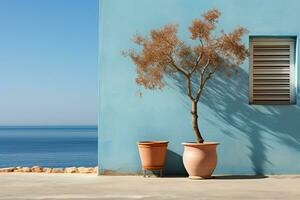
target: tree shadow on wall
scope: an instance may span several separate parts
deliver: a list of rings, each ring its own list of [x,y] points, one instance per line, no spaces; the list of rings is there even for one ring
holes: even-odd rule
[[[212,79],[208,81],[206,88],[200,100],[203,104],[212,110],[214,116],[218,118],[218,120],[214,120],[206,119],[213,125],[219,128],[222,133],[234,138],[236,137],[236,133],[232,133],[232,127],[238,130],[246,137],[249,142],[248,148],[250,153],[248,156],[252,163],[253,172],[258,175],[265,174],[266,165],[273,165],[268,159],[266,154],[267,150],[274,148],[266,141],[270,138],[275,139],[280,143],[296,150],[300,152],[300,134],[298,134],[300,128],[300,124],[297,119],[300,119],[300,108],[296,105],[283,105],[273,106],[269,105],[263,106],[253,105],[249,105],[248,74],[243,69],[239,68],[232,78],[227,76],[224,70],[216,73]],[[175,76],[175,89],[181,91],[183,98],[187,99],[186,93],[187,91],[184,77],[180,76]],[[197,90],[197,78],[193,78],[193,91]],[[185,107],[190,109],[190,103],[188,100],[184,100]],[[225,127],[220,126],[220,122],[226,123]],[[206,115],[199,110],[199,115]]]

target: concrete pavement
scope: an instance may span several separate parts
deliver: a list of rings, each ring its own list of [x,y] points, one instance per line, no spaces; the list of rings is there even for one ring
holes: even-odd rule
[[[98,199],[103,200],[107,199],[112,200],[135,199],[159,200],[170,199],[194,199],[201,200],[220,199],[224,200],[228,199],[232,200],[237,199],[249,200],[260,199],[273,199],[296,200],[300,199],[300,175],[294,176],[272,176],[267,178],[259,177],[230,177],[226,176],[208,180],[190,180],[186,178],[143,178],[139,176],[98,176],[90,174],[46,174],[4,173],[0,175],[0,200],[21,200],[25,199],[42,200],[52,200],[57,199],[61,200],[70,199],[79,200],[77,199],[90,200]]]

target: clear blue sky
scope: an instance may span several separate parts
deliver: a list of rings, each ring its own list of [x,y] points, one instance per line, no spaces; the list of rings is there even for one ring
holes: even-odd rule
[[[0,0],[0,7],[0,101],[0,125],[97,125],[97,95],[98,31],[98,0]]]

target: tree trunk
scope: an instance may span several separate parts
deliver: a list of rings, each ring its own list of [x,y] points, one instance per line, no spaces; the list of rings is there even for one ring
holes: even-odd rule
[[[192,116],[192,125],[194,130],[195,136],[196,134],[197,143],[203,143],[204,141],[199,130],[198,125],[198,120],[197,101],[192,101],[192,108],[191,112]]]

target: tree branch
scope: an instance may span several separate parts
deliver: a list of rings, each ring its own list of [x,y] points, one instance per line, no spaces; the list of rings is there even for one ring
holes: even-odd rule
[[[190,76],[194,73],[197,68],[198,65],[201,60],[203,53],[203,43],[202,39],[199,38],[199,39],[201,46],[201,50],[202,48],[200,55],[197,57],[196,62],[193,68],[188,74]]]
[[[190,77],[187,77],[187,92],[188,96],[190,99],[190,100],[194,101],[195,100],[192,95],[191,92],[191,81]]]
[[[200,80],[201,78],[200,83],[201,81],[200,86],[198,90],[197,93],[195,100],[198,102],[201,96],[204,86],[205,85],[203,79],[204,81],[204,73],[201,73],[201,77]]]
[[[173,49],[170,53],[170,55],[168,56],[171,62],[170,64],[185,76],[188,77],[188,72],[187,72],[182,68],[176,65],[172,56],[174,50]],[[162,38],[168,45],[172,47],[173,46],[166,38],[162,37]]]
[[[195,100],[198,101],[199,101],[200,98],[204,87],[207,81],[207,79],[208,81],[215,72],[216,71],[216,67],[214,67],[214,70],[208,73],[207,77],[205,79],[205,73],[208,68],[209,64],[210,64],[210,60],[208,59],[207,63],[205,64],[207,65],[205,65],[200,77],[201,80],[199,81],[201,82],[200,85],[199,90],[198,88],[197,94]]]
[[[183,69],[175,64],[174,60],[171,55],[170,57],[169,55],[171,63],[170,64],[176,69],[180,72],[186,77],[189,77],[188,73]]]
[[[203,72],[202,73],[204,74],[210,63],[210,59],[208,58],[207,62],[203,67]]]
[[[217,67],[214,67],[214,70],[209,73],[207,77],[204,81],[204,86],[207,81],[208,80],[209,80],[216,71]]]
[[[183,69],[176,65],[173,58],[172,57],[171,55],[170,58],[171,63],[170,64],[185,76],[187,80],[187,93],[189,98],[193,101],[194,101],[194,99],[191,93],[191,82],[190,75]]]

